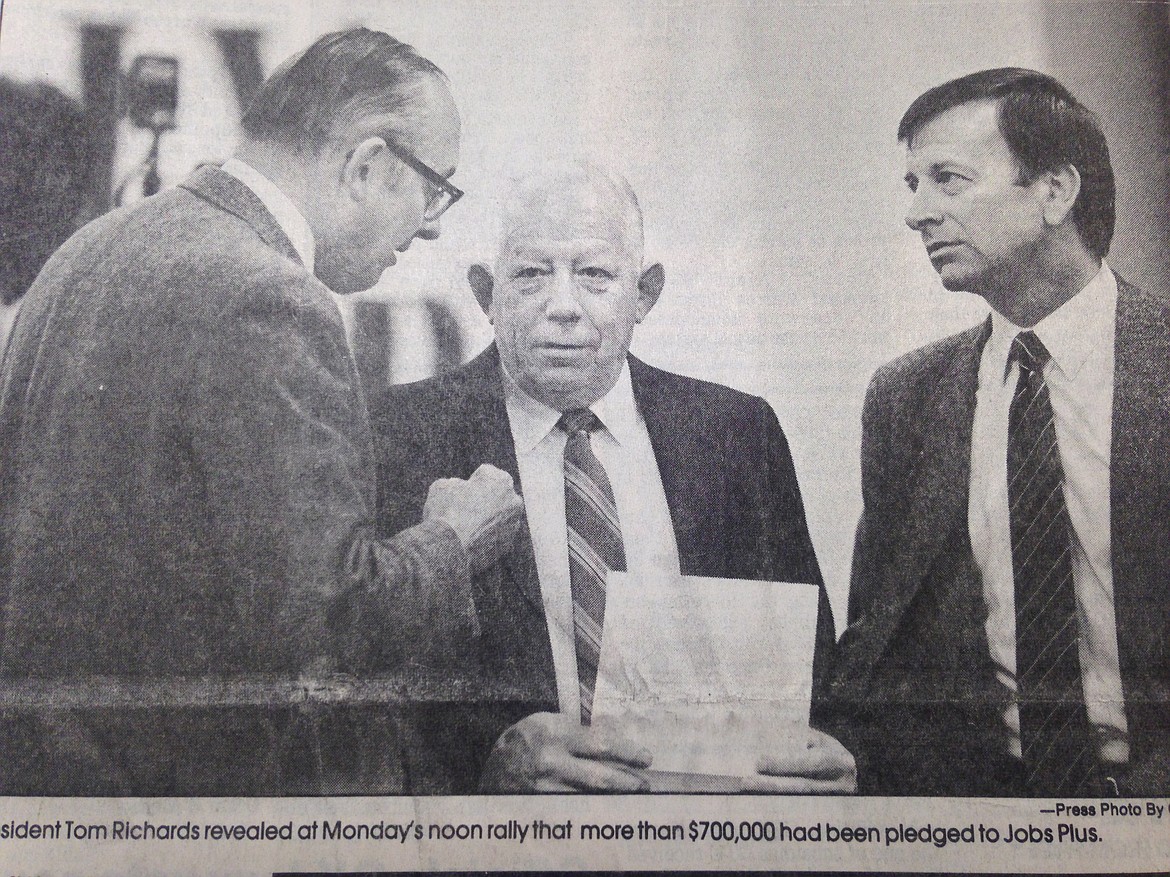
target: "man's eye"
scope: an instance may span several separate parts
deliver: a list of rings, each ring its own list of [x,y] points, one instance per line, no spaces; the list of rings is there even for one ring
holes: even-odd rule
[[[594,266],[585,266],[578,271],[585,276],[597,279],[613,279],[613,275],[609,270]]]
[[[936,182],[945,189],[948,188],[953,189],[962,185],[968,181],[967,178],[953,171],[939,171],[935,177]]]
[[[532,279],[542,276],[545,272],[537,267],[531,266],[529,267],[521,268],[514,272],[512,276],[516,279]]]

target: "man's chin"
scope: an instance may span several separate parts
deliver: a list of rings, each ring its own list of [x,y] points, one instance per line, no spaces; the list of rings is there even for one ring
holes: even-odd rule
[[[976,279],[970,272],[961,271],[952,269],[952,266],[942,266],[938,271],[942,285],[946,289],[950,291],[970,291]]]
[[[585,408],[597,400],[592,397],[591,389],[579,382],[573,381],[564,381],[546,380],[540,387],[538,393],[539,400],[549,407],[559,411],[564,411],[579,408]]]
[[[526,390],[536,399],[551,408],[562,411],[588,407],[608,392],[613,387],[605,387],[596,378],[578,373],[568,373],[567,369],[561,374],[555,374],[556,370],[546,369],[543,379],[537,384],[532,385]]]
[[[333,292],[340,295],[348,295],[369,290],[378,284],[381,278],[381,272],[375,276],[368,274],[358,274],[352,270],[330,271],[327,266],[318,265],[315,272],[316,276]]]

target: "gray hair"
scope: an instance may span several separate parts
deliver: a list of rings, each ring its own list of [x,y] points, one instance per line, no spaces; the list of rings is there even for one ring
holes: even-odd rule
[[[298,151],[306,149],[317,152],[340,131],[357,124],[365,124],[371,132],[401,132],[409,120],[426,77],[446,78],[441,70],[412,47],[384,33],[361,27],[324,35],[304,51],[286,60],[267,80],[241,118],[243,130],[251,140],[278,144]]]
[[[587,184],[604,201],[616,206],[621,215],[623,238],[629,243],[632,254],[640,263],[644,247],[643,214],[636,194],[626,178],[612,169],[587,160],[551,161],[535,172],[514,179],[500,215],[496,238],[496,255],[500,252],[508,233],[517,223],[517,218],[527,216],[534,200],[539,201],[551,190],[566,189],[575,184]]]

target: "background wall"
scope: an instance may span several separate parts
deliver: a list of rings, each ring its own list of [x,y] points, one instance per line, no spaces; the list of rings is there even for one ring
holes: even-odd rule
[[[468,264],[486,254],[501,180],[552,155],[589,155],[626,172],[645,207],[649,256],[667,266],[667,291],[636,337],[634,351],[654,364],[763,395],[775,406],[792,444],[814,538],[838,618],[843,624],[852,536],[859,510],[859,407],[874,367],[926,341],[969,326],[987,312],[978,299],[944,291],[902,216],[908,201],[895,125],[908,103],[926,88],[975,69],[1005,65],[1032,66],[1060,77],[1101,114],[1119,175],[1119,227],[1112,262],[1126,277],[1167,292],[1162,257],[1169,243],[1166,91],[1168,15],[1163,4],[1034,2],[829,3],[806,2],[555,2],[476,0],[437,2],[300,2],[205,0],[176,9],[161,0],[5,0],[0,25],[0,72],[23,79],[45,78],[80,96],[76,29],[94,20],[123,26],[123,67],[139,52],[175,53],[181,60],[180,130],[164,136],[161,169],[165,184],[176,184],[197,163],[230,155],[239,109],[210,33],[226,25],[259,29],[265,70],[327,30],[359,22],[382,28],[414,45],[449,74],[464,117],[464,152],[455,180],[469,195],[444,219],[442,239],[413,249],[369,296],[402,304],[398,336],[417,341],[395,345],[392,373],[399,380],[423,376],[433,369],[434,353],[414,304],[434,297],[449,303],[465,336],[468,357],[491,337],[462,279]],[[114,178],[123,176],[146,151],[146,135],[123,126],[119,133]]]

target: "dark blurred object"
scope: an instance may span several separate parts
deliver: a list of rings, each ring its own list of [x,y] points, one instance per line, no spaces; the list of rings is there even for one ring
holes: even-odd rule
[[[459,325],[447,303],[432,299],[426,302],[426,307],[436,348],[435,365],[435,374],[452,370],[462,364],[464,355],[462,335]]]
[[[87,123],[86,140],[88,147],[92,191],[97,212],[104,213],[112,204],[114,158],[117,144],[117,131],[122,112],[120,102],[121,80],[121,46],[125,30],[119,25],[88,23],[80,27],[79,72],[82,92],[81,96]]]
[[[144,196],[155,195],[162,187],[157,167],[159,147],[162,132],[175,129],[178,98],[178,61],[175,57],[155,55],[142,55],[135,58],[125,79],[124,86],[126,114],[133,125],[152,131],[151,146],[145,159],[120,185],[115,199],[117,203],[122,204],[130,181],[141,175],[141,189]]]
[[[22,297],[50,256],[89,215],[89,175],[88,134],[81,106],[54,87],[43,84],[27,84],[0,77],[0,263],[0,300],[8,308]]]
[[[379,391],[393,383],[391,365],[391,354],[394,344],[394,336],[392,316],[393,305],[385,302],[358,301],[353,304],[354,323],[350,341],[363,387],[368,392]]]
[[[174,129],[178,98],[178,61],[173,56],[141,55],[134,59],[126,79],[126,98],[127,116],[135,126],[157,132]]]
[[[264,72],[259,52],[260,32],[250,30],[220,29],[213,32],[214,36],[232,81],[240,113],[244,112],[259,91],[264,79]]]
[[[394,302],[376,301],[358,301],[353,304],[353,329],[350,341],[363,386],[370,395],[380,393],[393,384],[401,382],[403,378],[393,373],[392,358],[397,341],[395,327],[395,312],[402,306]],[[463,337],[457,320],[447,303],[434,299],[428,299],[423,303],[434,351],[430,374],[437,374],[452,370],[462,363],[464,352]]]

